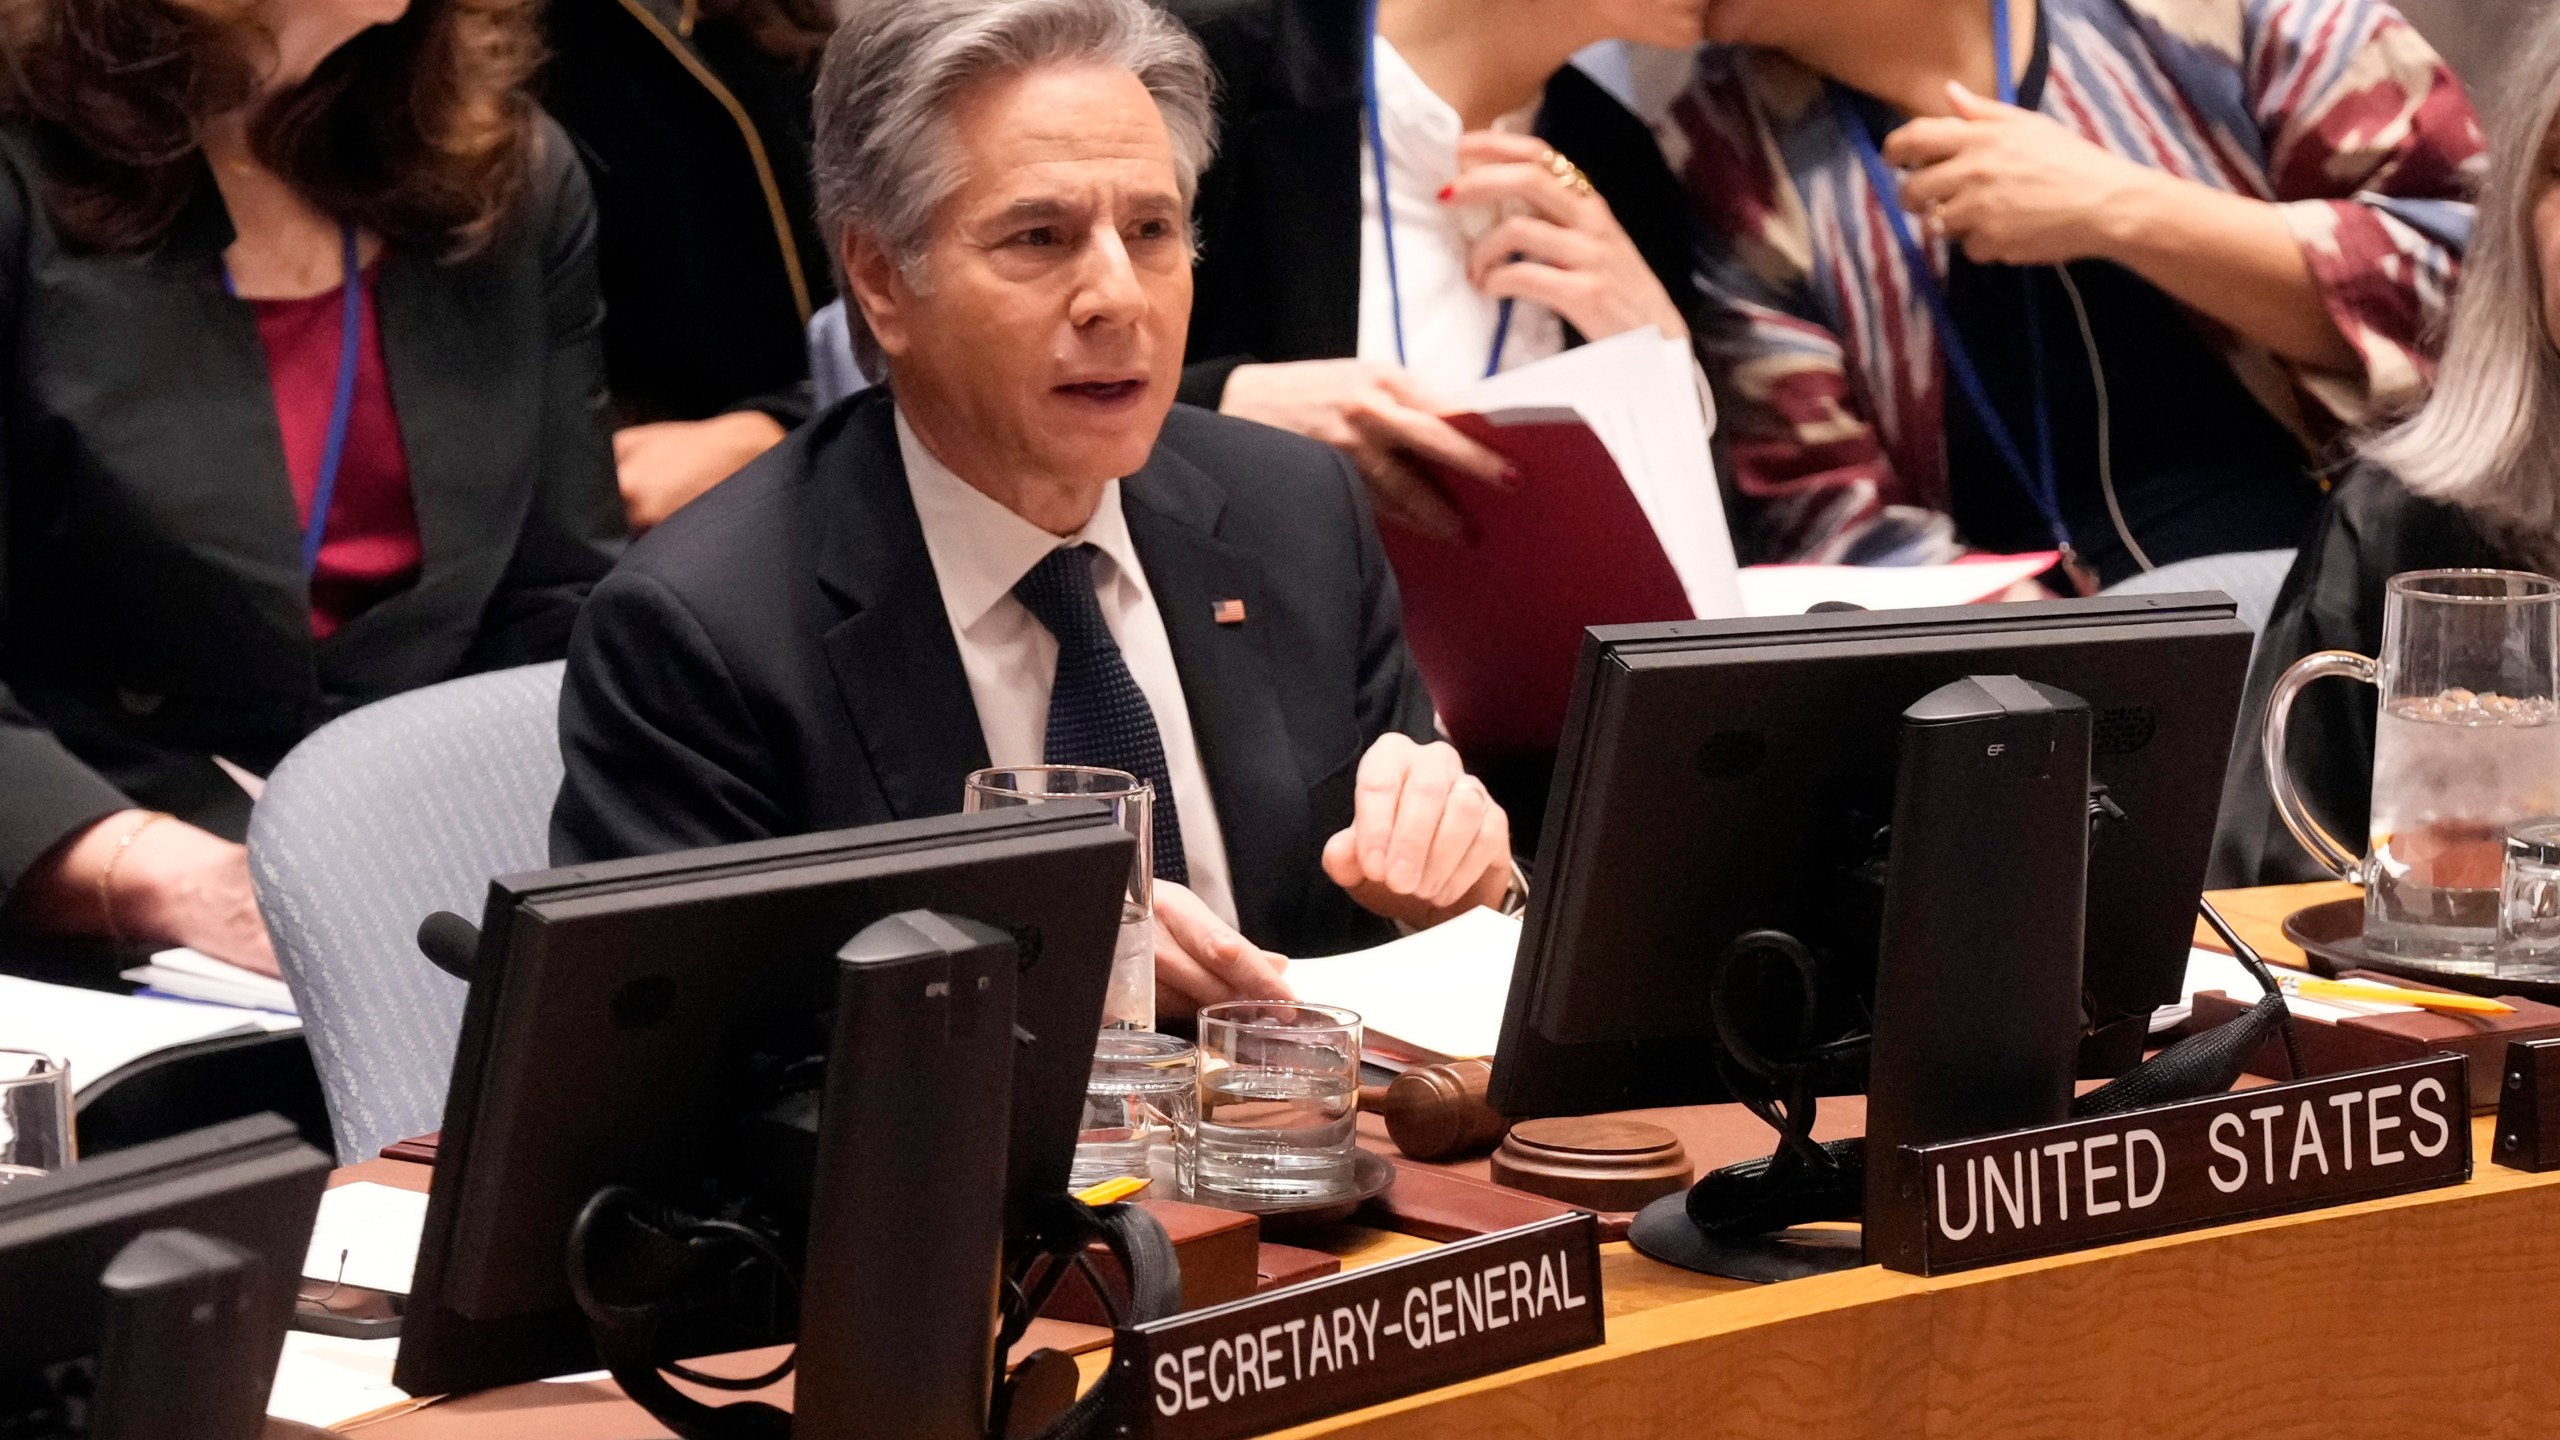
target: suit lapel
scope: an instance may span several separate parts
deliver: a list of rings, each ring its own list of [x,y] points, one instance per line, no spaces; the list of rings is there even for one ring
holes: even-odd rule
[[[829,496],[827,532],[821,543],[818,578],[851,612],[824,635],[823,646],[840,695],[892,816],[903,819],[952,813],[959,808],[966,775],[989,764],[980,723],[907,484],[886,393],[875,392],[854,408],[839,431],[813,457],[814,480]]]
[[[1270,659],[1254,616],[1272,613],[1260,564],[1252,555],[1216,537],[1224,499],[1211,479],[1161,445],[1146,468],[1123,485],[1127,523],[1161,614],[1224,837],[1240,922],[1248,934],[1270,934],[1274,917],[1293,911],[1307,883],[1308,808]],[[1220,604],[1242,601],[1242,623],[1219,624]]]

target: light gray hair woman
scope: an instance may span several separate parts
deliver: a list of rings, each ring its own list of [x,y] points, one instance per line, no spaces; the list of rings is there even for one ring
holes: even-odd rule
[[[2274,682],[2297,658],[2326,648],[2380,654],[2384,585],[2392,575],[2413,570],[2486,566],[2560,573],[2560,132],[2560,7],[2545,9],[2516,51],[2490,130],[2490,165],[2435,388],[2419,411],[2363,444],[2361,462],[2335,486],[2287,581],[2256,653],[2223,803],[2209,883],[2242,885],[2328,878],[2274,815],[2257,736]],[[2360,835],[2367,829],[2376,714],[2373,690],[2324,684],[2305,691],[2293,708],[2289,739],[2294,774],[2310,807],[2339,835]]]
[[[923,283],[920,265],[934,215],[955,184],[949,114],[958,95],[983,80],[1059,63],[1085,63],[1135,74],[1158,104],[1172,141],[1181,198],[1187,210],[1215,148],[1214,80],[1207,59],[1189,33],[1146,0],[850,0],[839,7],[844,19],[827,49],[815,90],[814,165],[820,230],[839,254],[847,228],[867,232],[906,257],[910,283]],[[874,382],[885,374],[882,357],[858,304],[845,308],[857,363]]]

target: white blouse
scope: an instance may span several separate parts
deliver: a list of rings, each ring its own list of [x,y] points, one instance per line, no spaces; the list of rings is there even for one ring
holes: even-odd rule
[[[1372,41],[1393,219],[1397,286],[1390,287],[1375,151],[1364,122],[1359,147],[1362,223],[1358,358],[1387,365],[1398,362],[1396,293],[1400,290],[1405,366],[1428,390],[1447,397],[1485,377],[1500,313],[1500,302],[1479,292],[1467,278],[1467,261],[1472,242],[1498,218],[1480,206],[1465,214],[1436,198],[1460,174],[1456,150],[1465,125],[1453,107],[1433,91],[1383,36]],[[1504,371],[1560,353],[1565,347],[1564,324],[1543,306],[1524,300],[1515,303],[1500,362]],[[1497,121],[1496,128],[1527,133],[1535,122],[1536,104]]]

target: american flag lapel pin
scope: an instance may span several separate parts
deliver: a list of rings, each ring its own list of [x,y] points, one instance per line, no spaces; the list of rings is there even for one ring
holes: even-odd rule
[[[1213,601],[1213,621],[1222,626],[1240,626],[1246,621],[1246,604],[1242,598],[1224,598]]]

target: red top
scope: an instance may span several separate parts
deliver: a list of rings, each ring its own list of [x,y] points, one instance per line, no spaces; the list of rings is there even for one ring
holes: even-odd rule
[[[313,635],[323,640],[347,620],[412,582],[421,563],[422,547],[411,494],[409,470],[381,352],[375,301],[376,271],[363,273],[356,385],[337,481],[311,590]],[[308,527],[334,399],[341,343],[342,291],[336,289],[301,299],[251,301],[265,350],[297,513]]]

